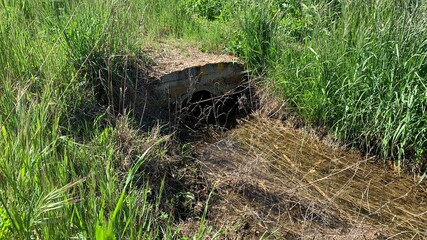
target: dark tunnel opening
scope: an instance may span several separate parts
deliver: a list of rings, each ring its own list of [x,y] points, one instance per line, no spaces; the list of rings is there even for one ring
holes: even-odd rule
[[[246,88],[239,88],[229,93],[223,95],[217,96],[208,91],[197,91],[190,97],[184,100],[180,110],[181,137],[187,138],[191,132],[199,132],[205,130],[210,127],[212,127],[223,130],[228,130],[236,126],[239,118],[247,117],[253,110],[253,104],[249,87]]]

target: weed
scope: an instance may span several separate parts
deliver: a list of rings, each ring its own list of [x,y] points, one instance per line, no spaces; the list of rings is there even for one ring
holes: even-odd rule
[[[330,19],[328,7],[318,8],[324,10],[318,14],[333,24],[328,27],[321,25],[314,29],[311,39],[301,45],[281,51],[281,58],[277,63],[281,73],[276,76],[285,94],[290,99],[308,121],[329,125],[340,138],[372,153],[380,154],[385,158],[404,159],[409,156],[416,157],[415,161],[423,161],[422,153],[426,143],[424,117],[423,118],[426,103],[424,95],[425,89],[423,82],[424,76],[426,30],[422,10],[425,6],[421,5],[416,9],[404,4],[400,5],[390,1],[381,1],[380,3],[355,1],[342,1],[339,18]]]
[[[129,142],[119,142],[125,138],[123,129],[134,129],[130,122],[121,123],[106,111],[108,104],[117,106],[116,112],[125,113],[126,103],[117,101],[128,98],[114,93],[109,85],[119,86],[127,80],[129,84],[140,75],[135,71],[149,62],[140,48],[148,35],[164,31],[149,27],[146,17],[154,13],[155,8],[146,8],[148,1],[66,1],[54,2],[21,0],[17,1],[0,1],[0,91],[2,97],[0,101],[0,146],[2,150],[0,154],[0,236],[10,239],[57,238],[140,239],[173,238],[177,231],[173,225],[172,215],[158,217],[155,198],[163,199],[162,189],[154,189],[144,177],[147,164],[165,151],[161,145],[148,156],[151,161],[138,161],[137,156],[144,156],[145,146],[157,146],[154,131],[151,139],[133,135],[132,130]],[[172,29],[173,34],[180,35],[186,26],[187,17],[181,26],[171,25],[167,22],[183,14],[175,1],[176,10],[160,29]],[[107,103],[104,107],[97,102],[96,86],[98,85],[106,96]],[[130,168],[128,181],[123,181],[122,172]],[[164,16],[170,12],[165,10]],[[82,117],[73,114],[80,113]]]

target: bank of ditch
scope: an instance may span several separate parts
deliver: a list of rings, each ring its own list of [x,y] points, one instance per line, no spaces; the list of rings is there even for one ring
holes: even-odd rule
[[[212,131],[199,134],[200,138],[191,144],[193,164],[195,168],[200,169],[207,185],[213,187],[214,193],[209,201],[206,222],[214,228],[209,237],[219,233],[220,238],[249,239],[425,239],[427,232],[424,218],[427,213],[427,194],[425,186],[413,184],[416,177],[406,174],[398,175],[392,164],[379,164],[377,159],[355,150],[350,151],[328,136],[319,134],[319,130],[308,126],[304,126],[294,119],[285,103],[264,96],[259,98],[260,107],[249,116],[240,120],[236,128],[225,132]],[[191,218],[178,224],[185,234],[192,234],[197,221]]]

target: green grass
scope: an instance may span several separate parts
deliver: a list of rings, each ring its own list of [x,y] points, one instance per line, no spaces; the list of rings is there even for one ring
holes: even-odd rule
[[[425,1],[404,2],[393,0],[371,1],[348,0],[340,1],[239,1],[235,0],[233,9],[237,9],[232,17],[227,17],[228,12],[222,3],[220,14],[214,21],[236,26],[234,35],[227,40],[226,46],[229,51],[240,56],[255,73],[265,75],[267,84],[277,89],[293,109],[308,123],[327,127],[340,141],[382,158],[395,160],[399,167],[411,165],[419,171],[425,171],[427,139],[426,84],[427,29],[425,12],[427,5]],[[201,15],[205,16],[208,9],[202,9]]]
[[[162,212],[161,204],[174,201],[164,194],[164,184],[153,184],[148,180],[150,163],[165,156],[167,141],[153,132],[138,131],[124,94],[117,87],[135,83],[139,69],[150,63],[141,46],[172,38],[198,42],[202,50],[219,52],[225,50],[240,56],[255,73],[266,76],[267,84],[272,84],[306,121],[329,127],[339,139],[374,154],[402,162],[425,165],[427,141],[427,97],[426,78],[427,30],[425,1],[404,2],[395,0],[367,1],[354,0],[332,1],[254,1],[136,0],[114,1],[88,0],[82,1],[2,0],[0,5],[0,131],[0,219],[0,239],[64,238],[129,239],[180,238],[180,234],[174,223],[173,214]],[[195,239],[202,239],[208,228],[203,220]]]
[[[249,69],[266,76],[267,83],[277,89],[293,108],[306,122],[321,126],[326,126],[340,141],[382,158],[395,160],[399,167],[411,165],[418,171],[425,171],[427,140],[426,83],[427,29],[425,12],[427,5],[425,1],[403,1],[392,0],[370,1],[351,0],[337,1],[270,1],[188,1],[198,17],[209,19],[212,23],[225,25],[234,29],[231,36],[223,39],[227,50],[241,57],[246,63]]]
[[[324,4],[311,4],[317,23],[310,34],[301,42],[288,43],[280,48],[280,56],[273,65],[276,71],[271,78],[306,120],[317,124],[329,126],[339,139],[384,158],[389,158],[401,161],[405,160],[417,163],[425,163],[427,138],[426,105],[426,55],[427,31],[424,11],[427,3],[421,1],[418,6],[393,0],[373,1],[349,1],[341,1],[339,13]]]
[[[0,181],[0,239],[60,239],[67,238],[90,239],[133,239],[180,238],[179,229],[173,226],[173,213],[164,214],[161,205],[168,202],[161,186],[151,183],[147,177],[150,164],[164,156],[166,140],[151,133],[136,131],[133,122],[110,116],[105,107],[99,105],[97,93],[105,91],[108,101],[116,101],[109,84],[118,84],[136,79],[132,71],[137,67],[149,64],[149,60],[142,51],[141,47],[146,40],[164,37],[180,37],[186,32],[193,32],[191,16],[186,14],[180,1],[78,1],[11,1],[5,0],[0,3],[0,92],[0,130]],[[118,108],[119,113],[127,114],[124,108]],[[194,236],[199,240],[205,233]],[[122,177],[129,170],[128,179]]]

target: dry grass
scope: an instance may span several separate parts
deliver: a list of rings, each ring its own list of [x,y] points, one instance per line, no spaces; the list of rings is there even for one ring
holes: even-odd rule
[[[409,176],[392,172],[390,168],[372,158],[361,157],[359,153],[346,151],[325,143],[304,130],[288,126],[281,121],[267,118],[261,114],[255,114],[253,118],[245,121],[236,129],[231,131],[227,137],[215,143],[201,146],[199,159],[203,162],[206,173],[212,184],[217,184],[218,197],[211,205],[211,223],[219,227],[223,227],[226,235],[244,239],[266,237],[293,239],[421,239],[427,238],[427,193],[424,187],[415,185],[413,179]]]

